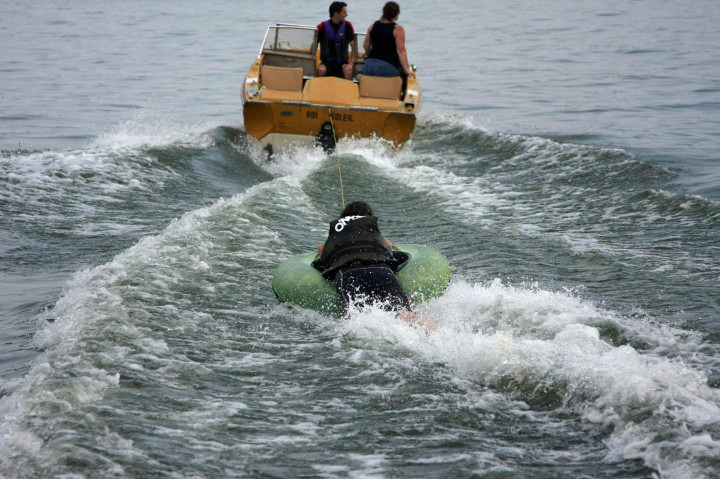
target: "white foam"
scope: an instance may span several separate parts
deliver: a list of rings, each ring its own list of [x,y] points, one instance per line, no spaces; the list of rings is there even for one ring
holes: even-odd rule
[[[133,117],[115,126],[113,130],[102,134],[84,149],[31,152],[16,152],[0,156],[0,177],[8,178],[0,192],[0,198],[8,200],[18,205],[19,215],[30,216],[44,222],[58,222],[75,220],[74,224],[88,223],[88,217],[96,213],[99,205],[114,205],[139,192],[147,193],[161,189],[168,180],[178,178],[180,173],[146,152],[147,148],[175,146],[205,148],[211,147],[215,143],[207,133],[211,125],[183,125],[150,110],[142,110],[135,113]],[[77,233],[81,235],[91,235],[95,233],[78,226]],[[106,225],[91,225],[87,228],[101,228]],[[48,211],[47,204],[58,205]],[[52,217],[52,212],[59,212],[59,216]],[[124,225],[114,225],[125,229]]]
[[[149,106],[132,113],[130,117],[113,127],[110,131],[100,134],[90,146],[94,149],[121,151],[176,146],[202,148],[208,148],[214,145],[214,141],[206,132],[210,131],[217,126],[208,122],[198,123],[181,123],[154,107]]]
[[[461,177],[452,173],[425,166],[418,166],[408,170],[405,183],[417,191],[425,194],[439,202],[448,213],[453,215],[459,221],[489,225],[497,223],[497,218],[490,214],[495,208],[509,208],[512,200],[492,191],[496,189],[486,180],[481,177]]]
[[[394,160],[409,150],[407,147],[399,150],[394,148],[392,143],[381,138],[373,137],[375,138],[345,138],[340,140],[337,145],[336,150],[333,154],[341,155],[348,154],[363,156],[362,157],[371,164],[381,167],[391,167],[395,166]]]
[[[79,235],[92,235],[100,228],[110,227],[110,231],[122,233],[133,226],[106,223],[102,225],[84,224],[103,207],[113,207],[127,197],[142,192],[154,191],[162,188],[166,181],[177,177],[178,173],[150,156],[138,153],[122,156],[110,151],[100,150],[47,151],[0,158],[0,176],[6,175],[8,179],[0,193],[0,197],[8,201],[17,209],[16,218],[41,222],[45,225],[72,223]]]
[[[270,174],[277,177],[284,176],[298,180],[305,178],[308,174],[315,170],[328,156],[320,147],[292,146],[280,150],[273,153],[272,157],[268,158],[267,152],[260,147],[259,143],[250,141],[249,146],[249,150],[250,156],[257,165]]]
[[[384,454],[348,454],[347,457],[351,462],[357,464],[355,467],[348,472],[348,476],[355,479],[372,479],[385,477],[384,466],[387,460]]]
[[[445,364],[472,389],[479,385],[518,389],[524,395],[545,394],[541,391],[553,391],[560,401],[558,407],[578,415],[588,422],[614,431],[607,439],[609,456],[624,459],[641,459],[650,467],[662,472],[662,477],[711,477],[702,458],[711,458],[720,446],[720,391],[707,387],[707,378],[702,371],[660,355],[672,335],[675,348],[693,350],[697,347],[693,340],[687,341],[688,332],[659,329],[638,318],[627,320],[564,292],[550,292],[534,288],[506,286],[497,280],[487,284],[453,283],[443,296],[419,308],[421,313],[429,316],[440,328],[429,334],[381,311],[354,313],[337,327],[342,338],[351,335],[372,348],[392,348],[400,352],[411,352],[429,362]],[[599,328],[611,326],[625,334],[659,346],[657,350],[639,351],[628,345],[613,345],[601,336]],[[374,367],[364,359],[366,367]]]
[[[428,130],[432,132],[445,128],[467,130],[467,131],[487,133],[490,132],[486,128],[476,125],[472,115],[431,112],[421,112],[417,121],[417,126],[421,131],[421,135],[424,130]]]
[[[329,153],[324,151],[320,146],[310,147],[302,145],[291,145],[274,152],[271,159],[258,142],[250,141],[248,145],[250,156],[259,167],[274,176],[284,176],[298,180],[302,180],[323,164],[330,164],[335,165],[338,161],[342,170],[343,157],[349,155],[357,155],[361,156],[370,163],[380,167],[394,167],[396,162],[393,158],[397,157],[397,152],[393,150],[390,143],[382,139],[376,138],[361,139],[357,138],[344,138],[339,140],[334,151]]]

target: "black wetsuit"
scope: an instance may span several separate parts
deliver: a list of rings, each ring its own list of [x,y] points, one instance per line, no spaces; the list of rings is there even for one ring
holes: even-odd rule
[[[333,279],[345,313],[350,306],[361,307],[367,305],[376,305],[387,310],[411,310],[410,300],[389,264],[393,261],[393,254],[379,230],[376,216],[348,216],[331,222],[328,236],[320,259],[313,264],[329,279]]]
[[[335,285],[345,313],[351,305],[361,307],[368,305],[376,305],[388,311],[411,310],[410,300],[390,267],[383,263],[366,264],[356,263],[339,269],[335,277]]]

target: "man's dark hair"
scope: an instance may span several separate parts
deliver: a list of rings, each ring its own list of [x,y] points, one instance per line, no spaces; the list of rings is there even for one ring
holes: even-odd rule
[[[345,205],[339,217],[354,216],[372,216],[373,212],[370,205],[362,201],[353,201]]]
[[[332,18],[333,14],[342,12],[343,8],[347,7],[347,3],[343,2],[335,1],[330,4],[329,11],[330,18]]]
[[[400,8],[397,3],[393,1],[389,1],[384,5],[383,10],[383,17],[388,20],[392,20],[396,18],[400,13]]]

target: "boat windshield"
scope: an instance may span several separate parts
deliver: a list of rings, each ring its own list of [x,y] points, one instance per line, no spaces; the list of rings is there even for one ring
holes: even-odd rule
[[[358,54],[367,56],[367,52],[364,51],[364,41],[366,34],[364,33],[356,33],[356,37],[358,50]]]
[[[277,25],[268,27],[263,44],[262,51],[285,52],[313,54],[317,47],[316,29],[311,27],[294,25]]]

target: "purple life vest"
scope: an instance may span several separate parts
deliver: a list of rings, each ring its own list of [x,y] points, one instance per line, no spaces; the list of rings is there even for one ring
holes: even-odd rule
[[[346,27],[346,22],[343,21],[336,32],[330,19],[323,22],[324,27],[325,39],[322,58],[323,63],[347,63],[348,58],[347,49],[349,41],[346,37],[345,33]]]

